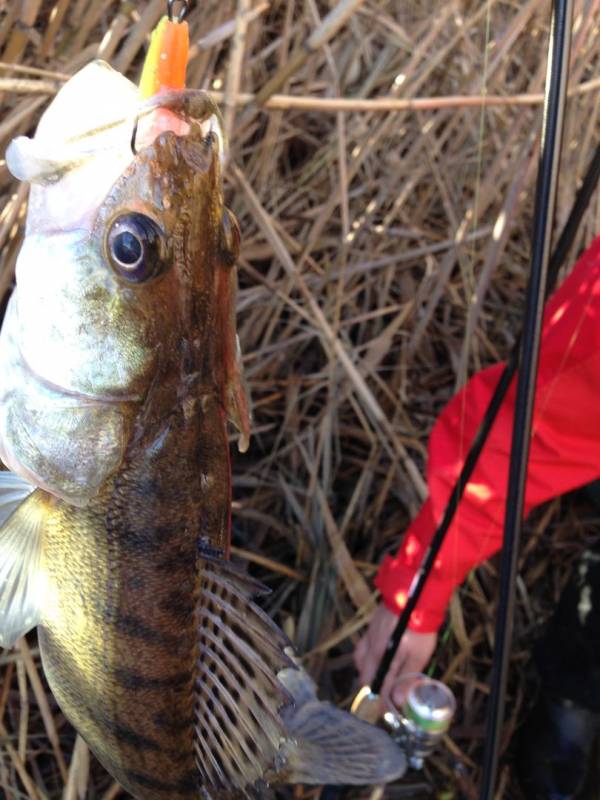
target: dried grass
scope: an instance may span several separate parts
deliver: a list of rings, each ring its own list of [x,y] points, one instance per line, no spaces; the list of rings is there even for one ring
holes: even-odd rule
[[[428,434],[439,409],[472,372],[507,355],[519,327],[527,268],[550,3],[347,0],[337,3],[312,0],[206,0],[189,15],[193,43],[189,85],[220,91],[232,144],[226,192],[245,238],[240,268],[239,327],[254,404],[254,440],[248,455],[235,457],[234,551],[273,590],[265,605],[293,638],[324,693],[345,704],[356,688],[350,652],[376,603],[371,581],[382,553],[394,548],[425,493],[423,476]],[[14,134],[31,132],[47,99],[69,74],[99,54],[136,80],[151,30],[166,6],[164,1],[25,0],[0,3],[0,152]],[[0,655],[0,785],[6,800],[98,798],[105,800],[125,796],[88,754],[44,688],[38,652],[33,635],[15,651]],[[490,668],[498,570],[490,563],[475,571],[451,607],[451,624],[436,653],[435,673],[452,684],[461,707],[448,746],[429,761],[424,775],[387,789],[388,797],[476,797]],[[522,557],[505,738],[507,744],[533,694],[529,649],[585,540],[600,533],[598,516],[577,496],[550,504],[531,520]],[[600,0],[577,0],[571,87],[557,218],[559,230],[599,135]],[[0,294],[6,299],[20,242],[27,197],[0,161]],[[574,252],[600,231],[600,199],[597,195],[581,227]],[[508,752],[502,764],[500,798],[516,797]]]

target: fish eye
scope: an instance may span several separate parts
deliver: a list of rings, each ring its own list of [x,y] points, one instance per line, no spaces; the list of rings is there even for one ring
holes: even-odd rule
[[[119,276],[129,282],[136,283],[142,283],[158,275],[163,269],[166,263],[165,254],[164,238],[162,232],[156,223],[150,218],[140,213],[132,212],[117,217],[110,226],[106,242],[108,257],[113,268]]]

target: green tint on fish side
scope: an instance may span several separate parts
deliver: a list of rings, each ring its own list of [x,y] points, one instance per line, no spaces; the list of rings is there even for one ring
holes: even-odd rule
[[[57,700],[109,771],[136,796],[196,796],[200,782],[195,745],[200,674],[197,630],[202,626],[198,602],[208,577],[209,564],[201,558],[202,545],[192,531],[205,531],[201,542],[222,541],[227,525],[229,489],[222,411],[209,395],[187,420],[182,408],[167,414],[154,436],[143,436],[119,472],[84,510],[56,502],[48,517],[43,553],[52,596],[58,600],[39,631],[45,671]],[[211,476],[210,486],[204,487],[200,475]],[[286,662],[281,658],[274,671]],[[213,775],[216,786],[221,776]]]
[[[102,108],[130,109],[132,95],[127,81],[104,65],[94,63],[69,82],[46,112],[33,142],[17,141],[7,158],[12,171],[33,182],[27,233],[17,268],[17,284],[0,337],[0,366],[5,378],[0,394],[0,454],[13,472],[0,473],[0,640],[5,647],[37,624],[44,670],[59,705],[110,773],[138,800],[239,796],[258,792],[268,783],[382,783],[404,773],[405,758],[385,734],[318,700],[313,683],[296,664],[285,636],[252,600],[262,587],[228,562],[231,493],[226,419],[237,424],[244,447],[250,425],[235,333],[235,263],[239,241],[238,225],[222,203],[221,144],[216,108],[202,92],[170,93],[146,107],[134,157],[129,148],[131,116],[106,124]],[[89,134],[63,134],[66,109],[76,107],[93,82],[94,98],[87,109]]]

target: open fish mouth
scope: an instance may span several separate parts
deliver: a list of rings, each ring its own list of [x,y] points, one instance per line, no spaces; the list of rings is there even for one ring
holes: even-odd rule
[[[158,135],[169,130],[180,136],[187,136],[196,133],[203,137],[213,135],[217,143],[219,159],[224,162],[226,146],[221,115],[217,106],[210,96],[202,90],[185,89],[164,91],[135,106],[131,114],[127,114],[82,131],[59,142],[54,139],[48,140],[21,136],[11,141],[6,152],[6,163],[12,174],[20,180],[35,184],[48,185],[57,184],[65,174],[82,166],[90,159],[117,149],[122,153],[125,141],[129,143],[129,158],[133,159],[139,150],[152,144]]]
[[[222,118],[217,105],[207,93],[202,90],[185,89],[164,91],[146,100],[138,109],[132,131],[132,149],[135,154],[137,146],[145,146],[151,143],[158,133],[172,129],[178,136],[189,136],[196,129],[202,137],[212,136],[216,139],[220,161],[224,161],[226,146]],[[173,125],[160,120],[157,125],[151,119],[158,112],[168,112],[181,123]],[[147,135],[140,143],[138,137],[138,129],[143,128],[145,120],[150,120],[147,130]]]

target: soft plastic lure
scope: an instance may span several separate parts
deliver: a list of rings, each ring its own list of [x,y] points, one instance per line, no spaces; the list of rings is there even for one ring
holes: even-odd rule
[[[165,15],[152,33],[150,48],[147,54],[140,83],[140,94],[143,99],[147,99],[164,90],[181,89],[185,88],[185,80],[189,49],[189,30],[187,22]]]

